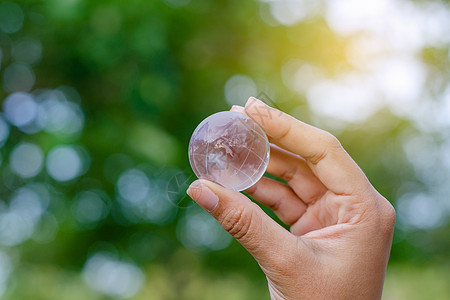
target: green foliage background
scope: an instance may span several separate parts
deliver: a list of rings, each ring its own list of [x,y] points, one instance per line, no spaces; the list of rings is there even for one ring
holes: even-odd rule
[[[260,17],[261,2],[229,0],[193,0],[186,6],[172,7],[161,1],[49,1],[17,1],[24,13],[23,29],[13,34],[0,33],[2,56],[0,72],[13,62],[8,43],[26,37],[38,38],[43,48],[42,61],[32,66],[36,79],[34,89],[70,86],[78,91],[85,122],[81,134],[67,136],[42,132],[27,134],[12,126],[8,142],[0,149],[3,159],[0,198],[7,202],[13,191],[28,182],[46,182],[53,192],[49,209],[58,222],[58,232],[52,241],[41,243],[31,239],[12,247],[2,246],[2,251],[12,259],[13,266],[3,295],[4,299],[105,299],[109,297],[87,286],[81,274],[87,258],[99,249],[110,249],[123,260],[138,266],[145,275],[145,283],[133,299],[268,299],[265,277],[249,254],[234,240],[227,248],[216,251],[186,249],[177,237],[177,228],[186,211],[179,207],[175,217],[159,225],[125,218],[115,198],[117,193],[116,182],[122,172],[129,168],[141,168],[167,181],[173,172],[183,171],[187,176],[192,175],[187,158],[187,147],[191,133],[202,119],[215,112],[230,109],[224,97],[224,84],[234,74],[246,74],[255,80],[259,92],[265,92],[281,109],[313,125],[318,121],[312,116],[305,97],[287,88],[283,83],[280,72],[287,57],[298,59],[318,65],[331,77],[352,68],[345,55],[348,38],[336,35],[320,17],[290,26],[269,26]],[[450,292],[448,281],[450,277],[450,230],[447,213],[443,225],[432,229],[396,229],[385,289],[385,299],[448,299]],[[344,146],[365,172],[376,188],[395,205],[401,185],[409,181],[427,189],[416,175],[403,150],[402,142],[405,134],[415,134],[420,131],[411,122],[383,109],[362,124],[349,124],[343,129],[326,128],[337,135]],[[21,141],[32,142],[40,146],[45,154],[56,145],[74,144],[83,146],[89,154],[89,170],[79,178],[63,183],[55,181],[43,171],[33,179],[25,180],[10,174],[8,163],[9,153]],[[107,218],[90,228],[77,225],[70,208],[76,193],[89,188],[101,189],[111,198],[112,211]],[[439,69],[439,76],[449,79],[448,45],[441,49],[423,49],[422,57],[426,63]],[[0,86],[0,99],[5,99],[10,93]],[[126,159],[120,160],[111,154],[126,154]],[[442,141],[432,138],[436,148]]]

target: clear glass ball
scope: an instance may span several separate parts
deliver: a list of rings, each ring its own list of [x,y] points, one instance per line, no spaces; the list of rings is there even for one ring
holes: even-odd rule
[[[188,149],[190,165],[198,178],[210,180],[232,190],[241,191],[247,189],[258,181],[263,175],[268,165],[270,148],[267,136],[258,124],[246,115],[238,112],[228,111],[213,114],[202,121],[197,127],[192,135]]]

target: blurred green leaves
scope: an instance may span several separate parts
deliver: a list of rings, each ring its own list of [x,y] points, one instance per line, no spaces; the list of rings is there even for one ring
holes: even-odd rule
[[[156,165],[161,166],[179,165],[178,159],[182,156],[180,147],[176,139],[158,128],[149,124],[138,123],[129,127],[129,135],[127,138],[127,147],[137,155],[140,156]]]
[[[394,24],[395,29],[383,31],[384,38],[403,30],[402,21],[421,22],[437,32],[447,25],[444,14],[448,9],[440,1],[387,1],[390,5],[402,3],[409,9],[391,11],[364,22],[367,31],[345,34],[336,26],[330,1],[324,1],[320,9],[305,6],[305,1],[170,0],[156,1],[19,0],[0,2],[0,64],[1,134],[0,231],[9,235],[7,220],[20,221],[9,206],[17,190],[39,188],[39,202],[48,194],[48,204],[34,224],[34,232],[23,231],[29,238],[14,246],[2,245],[0,249],[0,290],[7,299],[108,299],[114,296],[90,289],[82,279],[89,257],[99,253],[112,255],[117,266],[137,265],[147,279],[135,299],[261,299],[268,296],[265,279],[257,265],[239,244],[233,241],[227,248],[218,251],[187,249],[177,234],[199,234],[186,226],[186,220],[192,220],[207,228],[210,220],[196,206],[176,207],[167,198],[167,187],[174,174],[183,174],[192,180],[187,157],[187,147],[191,133],[202,119],[215,112],[227,109],[239,96],[225,100],[226,83],[232,78],[238,78],[236,85],[266,93],[277,106],[298,118],[326,129],[337,135],[377,189],[393,203],[401,199],[407,209],[413,204],[426,209],[400,211],[391,260],[394,264],[387,277],[386,299],[418,299],[431,289],[436,299],[449,293],[442,278],[448,278],[449,241],[448,202],[448,139],[449,75],[449,49],[444,36],[434,36],[435,43],[417,46],[415,38],[432,39],[432,34],[417,34],[413,27],[385,44],[369,30],[385,24]],[[48,168],[49,152],[60,146],[75,147],[86,162],[81,176],[65,181],[55,180]],[[16,149],[24,141],[42,152],[42,167],[31,177],[21,177],[11,160]],[[434,215],[435,211],[427,209],[428,200],[438,204],[442,219],[438,228],[415,228],[401,223],[424,211]],[[36,112],[14,102],[12,113],[5,113],[5,101],[17,88],[31,94]],[[94,192],[101,194],[108,212],[88,227],[78,223],[81,218],[94,215],[101,202],[88,203],[83,196]],[[415,88],[414,74],[419,66],[417,78],[425,76],[423,88],[415,99],[397,99],[385,91],[401,97]],[[123,200],[118,188],[119,178],[127,178],[130,194],[136,188],[142,197]],[[28,70],[36,78],[24,84],[25,76],[11,76],[16,66]],[[14,124],[9,116],[23,117],[30,113],[25,125]],[[329,88],[341,84],[345,93],[334,95]],[[368,13],[355,3],[356,18]],[[423,21],[411,4],[428,13]],[[382,74],[368,83],[363,80],[378,71]],[[326,95],[319,104],[313,101],[315,95]],[[365,111],[372,106],[378,108],[363,118]],[[377,62],[390,54],[396,59]],[[62,158],[59,171],[68,169]],[[426,195],[412,201],[408,195]],[[355,90],[364,91],[352,99]],[[346,120],[344,116],[354,116],[356,120]],[[408,62],[420,61],[411,68]],[[372,88],[378,84],[386,90]],[[142,185],[132,185],[139,179]]]

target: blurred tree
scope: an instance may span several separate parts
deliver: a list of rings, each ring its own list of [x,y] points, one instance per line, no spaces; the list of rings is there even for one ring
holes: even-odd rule
[[[388,280],[403,282],[403,267],[419,274],[424,270],[413,265],[449,264],[449,134],[450,90],[449,39],[441,33],[449,30],[450,9],[447,4],[437,1],[389,1],[381,8],[372,1],[366,5],[350,0],[349,8],[334,1],[297,1],[175,0],[153,1],[32,1],[0,1],[0,60],[2,112],[0,116],[1,173],[0,196],[0,293],[10,299],[99,299],[121,297],[160,299],[261,299],[268,296],[263,275],[252,258],[185,195],[186,184],[194,179],[188,164],[187,147],[191,133],[202,119],[233,104],[242,104],[249,95],[265,92],[266,101],[299,118],[335,133],[382,194],[397,205],[399,219],[392,252],[393,275]],[[437,283],[437,295],[449,295],[450,291],[442,284],[450,268],[431,269],[427,284]],[[380,28],[377,16],[392,29]],[[416,29],[421,25],[429,31],[421,34]],[[367,20],[347,13],[353,11]],[[392,296],[398,291],[390,288]]]

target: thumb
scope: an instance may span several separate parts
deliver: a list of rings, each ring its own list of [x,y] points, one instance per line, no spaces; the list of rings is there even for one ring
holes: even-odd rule
[[[220,225],[242,244],[257,261],[262,265],[280,265],[282,262],[283,253],[289,253],[289,249],[294,248],[295,237],[288,232],[271,218],[257,205],[248,198],[239,192],[226,189],[219,185],[206,180],[199,179],[193,182],[187,191],[188,195],[192,198],[203,208],[216,218]]]

